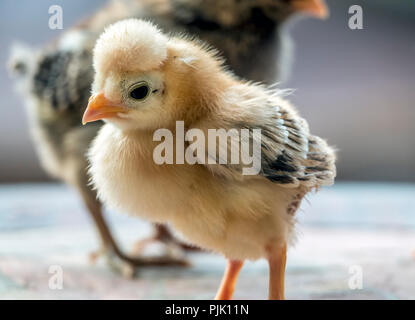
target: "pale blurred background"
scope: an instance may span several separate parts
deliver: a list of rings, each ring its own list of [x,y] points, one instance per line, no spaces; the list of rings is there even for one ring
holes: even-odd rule
[[[344,1],[328,0],[331,14],[327,21],[304,19],[294,21],[288,27],[295,46],[294,59],[290,77],[282,86],[297,89],[292,99],[309,122],[313,132],[326,138],[339,149],[338,180],[415,181],[415,1],[410,0],[390,1],[386,0]],[[29,136],[22,99],[14,92],[12,82],[7,73],[6,64],[10,44],[17,39],[35,46],[41,46],[59,35],[61,31],[48,29],[48,7],[53,4],[62,5],[64,13],[64,29],[70,27],[80,19],[89,15],[107,1],[103,0],[80,1],[44,0],[1,0],[0,5],[0,39],[1,43],[0,64],[0,182],[31,181],[42,181],[48,179],[40,167]],[[364,30],[350,30],[348,26],[348,7],[353,4],[361,4],[364,11]]]

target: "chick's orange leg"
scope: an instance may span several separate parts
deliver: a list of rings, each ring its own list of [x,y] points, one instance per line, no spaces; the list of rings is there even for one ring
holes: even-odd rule
[[[220,287],[216,296],[214,300],[231,300],[234,290],[237,278],[240,271],[243,265],[243,261],[237,260],[228,260],[226,270],[221,283]]]
[[[285,243],[281,246],[275,247],[268,247],[267,250],[268,254],[269,272],[269,300],[285,300],[284,293],[285,272],[286,266],[286,254],[287,248]]]

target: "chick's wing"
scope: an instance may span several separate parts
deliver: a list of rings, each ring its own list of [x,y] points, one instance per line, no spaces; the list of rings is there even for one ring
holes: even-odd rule
[[[205,134],[208,138],[209,142],[205,144],[205,164],[213,173],[232,179],[243,179],[261,176],[273,182],[286,187],[297,187],[301,185],[311,187],[315,187],[332,184],[336,173],[335,164],[335,151],[322,139],[309,133],[308,123],[299,116],[293,107],[281,97],[282,91],[268,89],[260,85],[242,84],[232,88],[225,93],[216,113],[203,120],[197,125]],[[260,164],[257,174],[253,175],[244,173],[244,169],[251,167],[255,163]],[[216,148],[208,148],[212,141],[211,137],[216,138]],[[198,143],[188,145],[195,150]],[[216,129],[217,138],[213,136],[212,129]],[[217,160],[215,164],[209,163],[209,159]],[[232,160],[232,152],[234,157],[236,151],[238,156]],[[240,147],[235,149],[236,144]]]

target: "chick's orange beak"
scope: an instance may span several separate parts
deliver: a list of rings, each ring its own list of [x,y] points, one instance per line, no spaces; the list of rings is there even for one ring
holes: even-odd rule
[[[295,0],[291,3],[296,11],[305,13],[317,18],[324,19],[328,18],[329,12],[324,0]]]
[[[101,92],[91,96],[89,99],[88,105],[84,113],[82,120],[82,124],[85,125],[86,123],[108,118],[116,117],[118,113],[126,113],[127,109],[120,104],[114,103],[107,99],[104,95],[105,94]]]

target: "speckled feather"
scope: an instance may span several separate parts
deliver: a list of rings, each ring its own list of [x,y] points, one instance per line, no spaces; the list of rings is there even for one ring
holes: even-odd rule
[[[336,175],[335,160],[335,152],[324,140],[310,133],[306,120],[300,117],[293,107],[282,97],[286,95],[286,91],[248,82],[235,86],[227,92],[224,98],[224,103],[229,106],[221,111],[214,117],[198,125],[207,128],[223,128],[227,130],[234,128],[250,130],[250,146],[253,140],[260,138],[261,150],[261,175],[273,182],[292,188],[296,187],[317,188],[324,185],[331,185]],[[227,164],[223,165],[212,165],[215,171],[227,176],[231,175],[237,178],[242,174],[243,165]],[[261,129],[260,137],[255,138],[252,133],[254,129]],[[238,116],[230,117],[231,109],[238,110]],[[232,143],[227,143],[228,150],[227,154],[229,158]],[[215,157],[219,160],[219,150],[223,147],[219,146]],[[229,139],[240,139],[238,135]],[[226,140],[220,142],[232,142]]]

